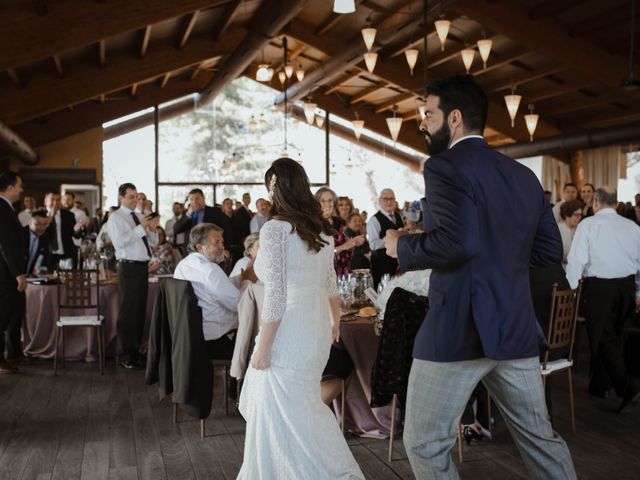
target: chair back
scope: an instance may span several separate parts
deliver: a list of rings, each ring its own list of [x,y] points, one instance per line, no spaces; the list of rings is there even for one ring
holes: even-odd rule
[[[58,280],[57,290],[58,294],[58,309],[90,309],[94,308],[99,311],[100,306],[99,289],[100,283],[98,270],[57,270]]]
[[[580,280],[577,288],[572,290],[558,290],[558,284],[554,283],[552,291],[549,330],[547,339],[549,348],[544,356],[543,368],[546,368],[550,352],[557,349],[569,347],[569,351],[567,359],[572,361],[573,355],[573,347],[577,322],[578,312],[582,286],[582,280]]]

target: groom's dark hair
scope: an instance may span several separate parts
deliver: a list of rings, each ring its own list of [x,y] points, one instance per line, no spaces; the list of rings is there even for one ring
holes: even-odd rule
[[[459,75],[449,77],[429,83],[426,87],[426,96],[432,95],[439,97],[439,107],[444,113],[445,121],[450,112],[456,109],[460,110],[466,130],[473,130],[482,133],[485,127],[488,107],[488,100],[486,94],[479,85],[475,82],[471,76],[463,76]]]

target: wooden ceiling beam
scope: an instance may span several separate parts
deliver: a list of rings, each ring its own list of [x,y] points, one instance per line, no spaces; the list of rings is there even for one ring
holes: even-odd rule
[[[184,23],[180,37],[178,41],[178,48],[181,49],[185,46],[192,32],[200,12],[201,11],[197,10],[188,15],[184,21]]]
[[[165,88],[171,77],[171,72],[169,72],[164,75],[160,84],[160,88]]]
[[[402,93],[380,103],[375,105],[375,114],[381,113],[387,110],[392,108],[399,103],[412,98],[416,98],[416,95],[410,92],[406,93]]]
[[[93,128],[98,127],[105,123],[116,119],[196,92],[202,88],[212,77],[211,72],[203,72],[201,76],[193,82],[177,79],[173,81],[163,89],[155,82],[150,83],[140,86],[137,97],[131,97],[126,94],[108,97],[106,103],[102,104],[96,101],[82,103],[72,112],[64,110],[14,126],[14,130],[34,146],[39,146]]]
[[[620,96],[613,94],[606,94],[591,98],[582,98],[573,101],[560,104],[555,104],[547,108],[542,107],[539,112],[541,115],[555,117],[561,117],[583,110],[589,109],[594,107],[613,103],[620,100]]]
[[[333,84],[322,92],[325,95],[329,95],[339,90],[343,85],[356,78],[359,77],[362,72],[358,68],[354,68],[351,73],[348,73],[336,81],[331,83]]]
[[[513,86],[518,87],[539,79],[551,76],[567,69],[563,66],[560,67],[552,65],[553,66],[546,66],[530,72],[524,72],[516,76],[510,77],[493,84],[486,87],[487,91],[498,92],[509,89]]]
[[[7,152],[11,155],[14,156],[23,162],[30,165],[36,165],[39,159],[37,154],[29,144],[24,140],[14,131],[2,122],[0,120],[0,154]]]
[[[139,84],[135,83],[131,86],[131,91],[130,95],[133,97],[135,97],[138,89],[138,85]]]
[[[581,81],[583,82],[572,83],[564,85],[555,86],[547,89],[535,92],[532,96],[523,96],[523,103],[534,103],[543,101],[574,92],[586,87],[594,85],[594,82],[590,81]]]
[[[319,36],[323,35],[336,25],[339,22],[348,16],[343,14],[338,14],[332,11],[328,17],[321,23],[315,31],[315,34]],[[355,3],[356,9],[362,2],[362,0],[356,0]]]
[[[148,49],[152,29],[152,25],[147,25],[142,32],[142,37],[139,55],[140,58],[144,58],[146,56]]]
[[[236,12],[240,6],[243,0],[232,0],[221,15],[213,29],[213,39],[218,40],[230,25],[233,17]]]
[[[490,56],[487,62],[487,66],[485,69],[482,65],[482,59],[479,58],[478,66],[474,69],[472,67],[471,74],[472,76],[477,77],[507,65],[509,65],[533,53],[523,49],[519,49],[506,56],[501,56],[497,57],[495,54]]]
[[[528,10],[517,3],[507,0],[458,0],[452,8],[478,22],[487,28],[505,35],[515,42],[530,50],[551,58],[562,64],[579,72],[583,78],[588,78],[617,89],[621,80],[628,77],[627,63],[607,53],[604,49],[593,43],[574,38],[567,34],[566,29],[547,19],[536,21],[530,19]],[[632,98],[640,98],[640,91],[630,92],[624,94]]]
[[[165,74],[199,64],[214,57],[227,54],[235,49],[245,34],[244,30],[239,29],[227,33],[223,41],[214,42],[207,34],[193,39],[181,50],[176,49],[174,44],[157,45],[143,60],[124,53],[113,54],[101,73],[97,75],[95,69],[89,65],[76,68],[63,79],[58,78],[52,79],[44,77],[34,78],[29,87],[16,92],[0,94],[0,117],[10,124],[20,123],[74,104],[139,83],[157,78]]]
[[[365,100],[380,90],[388,87],[390,85],[387,83],[380,83],[364,89],[364,90],[350,98],[350,104],[352,105],[356,104]]]
[[[57,54],[52,57],[55,68],[57,73],[59,77],[63,77],[65,76],[63,67],[62,62],[59,55],[58,56]]]
[[[528,15],[531,20],[536,21],[552,17],[560,14],[576,6],[584,4],[584,0],[547,0],[537,4],[528,10]]]
[[[98,41],[98,52],[99,66],[101,67],[105,67],[106,63],[106,40],[102,39]]]
[[[23,87],[23,84],[18,75],[15,69],[8,69],[7,71],[7,75],[8,75],[12,83],[17,87]]]
[[[76,0],[52,3],[45,15],[37,15],[31,7],[32,2],[12,2],[11,6],[3,7],[2,21],[7,28],[0,29],[0,71],[35,62],[60,52],[88,45],[113,36],[121,32],[132,31],[198,10],[229,4],[230,0],[185,0],[178,2],[174,0],[157,0],[142,4],[138,1],[124,0],[94,1]]]
[[[577,24],[575,24],[569,27],[570,35],[574,37],[581,37],[592,34],[606,28],[614,27],[618,29],[623,25],[628,25],[630,20],[630,5],[626,2],[618,7],[608,9],[604,14],[597,15]],[[636,19],[640,19],[640,12],[636,12]],[[628,34],[628,28],[626,33]]]

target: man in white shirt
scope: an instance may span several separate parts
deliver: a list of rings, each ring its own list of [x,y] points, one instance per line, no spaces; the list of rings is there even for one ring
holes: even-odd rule
[[[397,260],[387,255],[384,242],[384,238],[387,230],[393,230],[403,228],[404,224],[400,215],[396,210],[396,199],[393,189],[386,188],[380,191],[379,201],[380,209],[376,214],[371,217],[367,223],[367,238],[372,253],[371,262],[372,277],[375,289],[384,274],[394,275],[398,266]]]
[[[230,280],[217,263],[224,261],[224,247],[223,228],[211,223],[201,223],[190,230],[189,249],[191,253],[178,263],[174,273],[174,278],[191,282],[203,315],[203,332],[209,357],[219,359],[232,359],[235,342],[234,334],[238,326],[238,305],[241,295],[241,290],[248,285],[249,280],[256,280],[251,267],[241,275]]]
[[[74,240],[83,238],[83,232],[84,224],[77,221],[73,213],[67,209],[63,209],[60,194],[56,192],[48,192],[45,196],[45,205],[50,221],[48,229],[48,234],[50,241],[51,257],[54,267],[58,266],[60,260],[67,259],[71,259],[75,268],[77,265],[77,246]]]
[[[259,198],[256,202],[256,207],[257,211],[251,219],[250,224],[250,233],[258,233],[266,221],[270,206],[269,202],[263,198]]]
[[[23,227],[27,226],[29,224],[31,217],[31,212],[35,210],[36,206],[35,198],[31,196],[27,195],[23,198],[23,204],[24,208],[18,215],[18,219]]]
[[[159,217],[143,216],[134,210],[137,202],[136,186],[128,182],[119,187],[119,198],[120,208],[111,214],[107,223],[107,231],[114,246],[117,260],[117,270],[121,303],[117,323],[118,353],[121,357],[121,365],[126,369],[141,368],[145,365],[139,353],[139,348],[145,322],[148,290],[148,264],[151,257],[151,247],[157,244],[156,229]]]
[[[565,183],[563,190],[563,199],[555,204],[552,209],[556,223],[558,223],[562,220],[560,214],[560,207],[564,202],[576,200],[578,197],[578,191],[577,186],[573,183]]]
[[[175,234],[174,230],[174,226],[178,220],[180,220],[184,214],[184,205],[179,202],[174,202],[172,207],[172,211],[174,216],[166,222],[165,227],[166,234],[169,241],[176,247],[181,249],[185,242],[185,232],[181,233]]]
[[[619,412],[640,393],[640,388],[629,376],[620,346],[620,328],[627,317],[640,308],[640,227],[630,220],[618,215],[615,210],[617,203],[617,191],[611,187],[600,187],[595,192],[593,207],[595,215],[585,219],[578,225],[568,257],[567,278],[572,288],[576,288],[580,278],[584,278],[583,297],[585,301],[585,314],[593,362],[602,366],[622,401]],[[589,390],[593,394],[604,393],[602,375],[593,375]]]

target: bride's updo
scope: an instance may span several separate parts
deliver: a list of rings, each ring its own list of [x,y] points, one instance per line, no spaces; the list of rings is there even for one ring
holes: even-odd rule
[[[299,163],[289,158],[280,158],[275,160],[265,174],[265,186],[267,187],[272,204],[270,215],[272,218],[288,222],[311,250],[317,251],[329,243],[319,235],[324,233],[330,236],[334,234],[332,226],[324,219],[321,213],[321,209],[319,204],[311,193],[309,181],[305,171]]]

